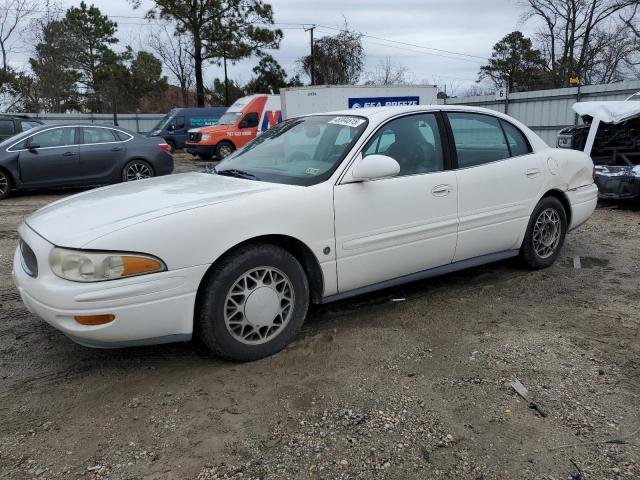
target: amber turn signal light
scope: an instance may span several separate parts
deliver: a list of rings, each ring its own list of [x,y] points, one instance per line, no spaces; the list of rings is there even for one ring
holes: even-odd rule
[[[154,259],[145,257],[124,256],[122,257],[123,267],[123,271],[121,275],[123,277],[133,276],[158,271],[163,269],[163,265],[158,261]]]
[[[105,324],[112,322],[115,318],[115,315],[111,314],[104,314],[100,315],[89,315],[85,316],[77,315],[73,318],[79,323],[83,325],[93,326]]]

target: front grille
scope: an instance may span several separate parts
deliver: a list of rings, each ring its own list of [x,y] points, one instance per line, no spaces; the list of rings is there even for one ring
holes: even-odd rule
[[[38,266],[36,257],[33,251],[26,242],[20,239],[20,245],[22,264],[23,268],[28,275],[34,278],[38,276]]]
[[[189,141],[194,142],[198,142],[200,141],[202,137],[202,133],[200,132],[189,132]]]

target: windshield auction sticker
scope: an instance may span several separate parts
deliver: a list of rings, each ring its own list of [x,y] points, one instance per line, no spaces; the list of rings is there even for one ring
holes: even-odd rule
[[[329,121],[328,124],[333,124],[355,128],[359,126],[365,122],[365,119],[357,117],[343,116],[339,116],[341,117],[336,117]]]

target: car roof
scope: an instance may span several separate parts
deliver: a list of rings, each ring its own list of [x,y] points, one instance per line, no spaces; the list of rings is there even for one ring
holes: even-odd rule
[[[484,114],[500,118],[516,126],[521,130],[525,132],[535,151],[550,147],[539,136],[528,127],[516,119],[498,111],[486,108],[460,105],[417,105],[415,106],[371,107],[356,109],[341,110],[323,113],[313,114],[311,115],[331,115],[360,116],[369,119],[371,125],[376,126],[395,116],[404,114],[415,113],[441,111],[450,112],[464,112]]]
[[[71,127],[75,128],[82,127],[90,127],[107,128],[119,130],[131,134],[137,134],[133,131],[124,127],[106,124],[95,124],[72,122],[63,122],[61,123],[47,123],[29,130],[29,132],[35,132],[46,129],[50,128],[59,127]]]

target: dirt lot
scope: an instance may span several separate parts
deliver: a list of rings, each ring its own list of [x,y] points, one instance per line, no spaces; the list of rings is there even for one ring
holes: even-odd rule
[[[70,192],[36,192],[7,198],[0,206],[0,478],[211,479],[215,478],[306,479],[366,478],[385,479],[595,479],[640,478],[640,315],[640,212],[638,208],[610,206],[598,209],[589,223],[569,235],[561,260],[552,269],[525,272],[512,260],[313,309],[296,342],[276,356],[249,364],[227,363],[210,356],[191,343],[123,350],[91,350],[76,345],[23,309],[10,278],[12,254],[17,242],[16,227],[33,210]],[[543,419],[507,385],[517,375],[548,413]],[[200,169],[204,164],[181,159],[178,170]],[[582,256],[582,269],[574,269],[573,256]]]

